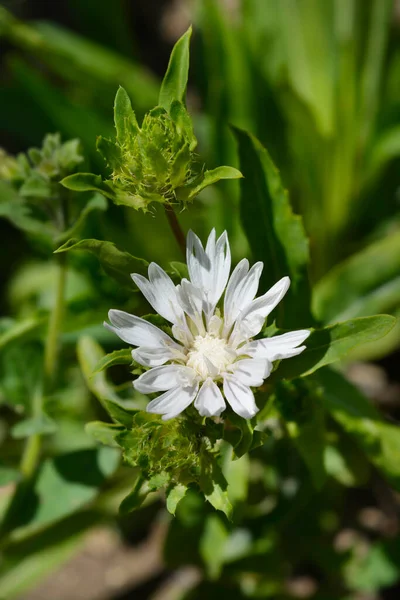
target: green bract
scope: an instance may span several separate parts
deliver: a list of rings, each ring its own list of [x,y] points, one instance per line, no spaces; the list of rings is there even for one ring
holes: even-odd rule
[[[54,192],[54,184],[58,185],[59,180],[74,171],[79,164],[84,160],[80,152],[80,143],[78,139],[72,139],[62,144],[60,133],[46,134],[41,148],[30,148],[26,154],[22,153],[15,157],[10,156],[0,149],[1,164],[0,171],[0,179],[8,181],[17,188],[21,196],[29,198],[50,198]]]
[[[159,97],[159,105],[148,112],[139,126],[128,95],[124,88],[120,87],[115,97],[114,110],[114,120],[116,131],[116,137],[114,141],[98,136],[97,141],[97,148],[104,158],[111,172],[109,177],[105,180],[91,173],[79,173],[64,179],[61,183],[69,189],[76,191],[99,191],[115,203],[146,211],[151,201],[169,205],[176,203],[185,204],[192,201],[204,188],[222,179],[240,178],[242,174],[236,169],[225,166],[209,171],[205,170],[194,151],[197,145],[197,140],[193,132],[192,122],[185,106],[185,100],[189,61],[189,44],[191,33],[190,28],[178,41],[172,51],[167,71],[161,86]]]

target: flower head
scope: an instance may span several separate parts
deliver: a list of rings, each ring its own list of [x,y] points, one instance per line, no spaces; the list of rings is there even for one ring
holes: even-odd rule
[[[167,274],[156,263],[151,263],[148,270],[148,278],[132,273],[133,280],[151,305],[160,315],[172,324],[172,337],[146,320],[119,310],[111,310],[108,315],[112,325],[105,323],[106,327],[113,331],[124,341],[136,347],[132,352],[133,360],[148,369],[133,384],[136,390],[144,394],[164,392],[146,405],[149,413],[162,414],[164,420],[176,417],[192,403],[202,416],[218,416],[226,409],[226,400],[234,411],[243,418],[252,418],[258,412],[252,388],[261,386],[272,371],[273,361],[293,357],[306,349],[302,344],[309,334],[309,330],[299,330],[270,338],[254,339],[261,331],[266,318],[281,300],[289,288],[290,278],[284,277],[263,295],[255,299],[264,263],[258,262],[250,268],[247,258],[240,261],[230,276],[231,259],[228,239],[226,231],[217,239],[213,228],[204,249],[199,238],[190,230],[187,240],[187,261],[189,277],[176,286]]]

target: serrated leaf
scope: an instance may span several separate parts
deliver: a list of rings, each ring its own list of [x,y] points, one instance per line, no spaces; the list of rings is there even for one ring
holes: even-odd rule
[[[233,510],[227,491],[227,482],[219,465],[215,459],[214,459],[211,464],[203,464],[199,484],[201,489],[205,497],[215,509],[224,512],[228,519],[231,519]]]
[[[166,471],[162,471],[161,473],[158,473],[150,478],[148,482],[148,487],[150,491],[156,491],[161,488],[165,486],[169,483],[171,479],[171,475],[170,473]]]
[[[237,179],[243,177],[242,173],[238,170],[232,167],[226,166],[221,166],[211,170],[205,171],[200,180],[200,182],[186,187],[182,189],[182,194],[187,195],[188,200],[192,200],[205,188],[223,179]]]
[[[179,503],[184,497],[188,489],[188,487],[182,483],[178,483],[170,486],[167,490],[166,495],[166,507],[170,514],[175,515],[176,510]]]
[[[118,448],[119,446],[115,440],[115,437],[123,431],[124,427],[120,425],[116,424],[106,423],[98,421],[94,421],[86,424],[85,426],[85,430],[88,435],[104,445]]]
[[[117,350],[102,357],[94,368],[93,375],[110,367],[115,365],[124,364],[132,364],[132,357],[131,350],[127,349],[120,349],[122,350]]]
[[[86,191],[95,191],[100,193],[114,201],[116,200],[116,194],[111,183],[106,181],[103,181],[100,175],[96,175],[91,173],[77,173],[68,176],[61,180],[60,184],[66,188],[75,191],[83,192]]]
[[[290,276],[291,286],[283,301],[277,306],[276,313],[279,326],[289,328],[309,327],[313,322],[310,310],[310,291],[307,270],[309,259],[308,241],[300,217],[293,213],[287,193],[283,186],[279,172],[266,150],[257,139],[246,132],[237,128],[233,128],[239,147],[240,168],[244,178],[240,181],[241,198],[240,203],[241,220],[252,251],[253,259],[264,263],[265,267],[260,280],[260,289],[264,292],[284,276]]]
[[[45,414],[41,414],[40,416],[29,418],[19,422],[14,425],[11,430],[11,434],[14,439],[23,439],[37,434],[44,435],[49,435],[55,433],[58,428],[54,420]]]
[[[120,86],[116,94],[114,104],[114,121],[117,133],[117,140],[119,144],[123,144],[127,141],[131,140],[138,130],[138,124],[133,110],[131,104],[130,98],[124,88]]]
[[[77,235],[83,227],[85,225],[87,217],[94,211],[103,211],[107,210],[107,202],[103,196],[99,194],[95,194],[86,204],[76,220],[71,227],[70,227],[59,236],[57,237],[56,242],[57,244],[61,244]]]
[[[137,258],[126,252],[120,250],[111,242],[93,239],[81,240],[71,239],[56,250],[56,253],[65,252],[73,250],[80,250],[90,252],[96,256],[101,264],[105,272],[119,282],[129,287],[133,286],[132,280],[130,274],[134,272],[141,274],[147,273],[147,261]]]
[[[192,152],[196,148],[197,144],[197,140],[194,134],[192,120],[183,103],[176,100],[172,102],[170,109],[170,116],[176,125],[178,133],[184,137],[188,141],[189,149]]]
[[[354,439],[370,460],[387,478],[396,490],[400,490],[400,427],[383,421],[380,414],[358,389],[349,382],[340,374],[329,369],[323,369],[312,377],[320,385],[320,400],[324,407],[349,435]]]
[[[386,335],[394,326],[396,319],[389,315],[378,315],[371,317],[363,317],[354,319],[318,330],[314,330],[305,342],[306,348],[301,354],[286,360],[282,360],[278,367],[270,377],[270,382],[281,378],[292,379],[296,377],[309,375],[318,369],[333,362],[344,359],[350,350],[359,345],[377,340]]]
[[[178,100],[185,104],[185,99],[189,67],[189,45],[192,32],[192,28],[190,27],[176,43],[171,53],[167,70],[161,85],[159,96],[159,105],[168,111],[173,101]]]

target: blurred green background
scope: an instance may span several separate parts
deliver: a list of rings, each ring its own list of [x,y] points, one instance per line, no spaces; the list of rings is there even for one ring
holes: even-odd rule
[[[80,138],[88,171],[105,174],[104,162],[96,150],[96,135],[113,136],[112,108],[118,84],[126,88],[139,119],[157,103],[159,86],[174,42],[193,23],[188,105],[199,141],[198,153],[209,169],[222,164],[239,166],[230,123],[251,131],[266,146],[281,173],[295,212],[302,215],[310,242],[314,313],[322,324],[384,312],[400,316],[400,2],[386,0],[61,0],[10,0],[0,5],[0,144],[9,154],[40,146],[46,133],[59,132],[64,140]],[[342,438],[343,453],[329,457],[334,484],[310,496],[297,498],[293,473],[306,478],[304,464],[283,439],[255,459],[252,472],[254,486],[252,506],[235,532],[224,580],[218,581],[222,563],[205,583],[187,564],[219,560],[206,545],[205,521],[218,541],[219,527],[194,495],[168,530],[158,499],[129,518],[114,520],[125,475],[119,475],[93,507],[67,517],[50,519],[52,526],[15,545],[0,585],[0,597],[35,599],[150,598],[165,600],[184,597],[177,589],[195,588],[191,598],[242,598],[256,584],[246,575],[252,560],[264,578],[252,598],[317,598],[321,600],[391,600],[399,597],[400,547],[396,536],[399,525],[399,497],[368,467],[350,438]],[[115,342],[100,326],[110,306],[136,306],[136,296],[110,282],[94,257],[78,254],[71,257],[67,296],[69,318],[65,323],[63,359],[66,367],[52,405],[60,430],[48,444],[49,454],[89,447],[82,427],[100,412],[76,365],[75,344],[82,334],[89,333],[110,350]],[[48,249],[30,240],[5,219],[0,219],[0,312],[13,320],[46,313],[54,296],[54,269]],[[133,255],[164,264],[182,257],[161,209],[145,214],[109,205],[107,212],[96,214],[85,229],[86,237],[110,240]],[[400,417],[400,328],[398,324],[387,337],[355,353],[347,374],[394,423]],[[190,227],[204,238],[212,226],[229,232],[235,262],[250,251],[240,224],[238,183],[225,181],[206,191],[179,219],[185,231]],[[27,362],[34,361],[35,348],[30,345],[26,355],[12,356],[13,375],[3,366],[1,448],[6,462],[12,462],[21,450],[17,441],[8,438],[8,428],[17,421],[26,401],[21,380]],[[264,530],[251,554],[236,565],[235,554],[258,529]],[[101,523],[108,526],[94,532],[90,544],[83,547],[82,533]],[[114,381],[126,393],[125,373],[115,370]],[[167,569],[161,565],[160,549],[166,536]],[[59,565],[80,552],[74,564],[58,573]],[[21,399],[10,408],[4,389]],[[268,515],[268,497],[278,503],[278,510]],[[269,460],[277,465],[276,470],[258,472]],[[104,585],[101,592],[95,585],[96,577]],[[281,539],[287,534],[289,543],[282,548]],[[57,484],[52,499],[57,504]],[[53,570],[56,574],[40,583]],[[343,467],[343,456],[351,457]]]

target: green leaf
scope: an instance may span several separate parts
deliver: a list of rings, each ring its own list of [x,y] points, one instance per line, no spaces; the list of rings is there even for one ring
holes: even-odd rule
[[[93,375],[108,368],[115,365],[124,364],[132,365],[132,355],[130,349],[120,349],[122,350],[117,350],[103,356],[93,370]]]
[[[291,286],[284,300],[276,309],[278,324],[287,328],[309,327],[313,321],[310,311],[310,293],[307,270],[309,259],[308,241],[304,231],[301,219],[292,212],[287,192],[284,188],[278,171],[266,150],[255,137],[237,128],[233,128],[239,147],[240,168],[244,178],[240,181],[241,194],[240,207],[242,223],[252,251],[253,259],[262,261],[265,266],[261,279],[261,289],[265,291],[284,276],[290,276]]]
[[[0,336],[0,350],[4,350],[7,346],[16,342],[21,343],[22,341],[26,342],[29,338],[37,336],[38,333],[47,322],[47,318],[28,318],[23,321],[18,321],[12,324],[12,326],[7,328]]]
[[[112,387],[107,380],[104,372],[98,372],[94,373],[94,370],[104,357],[104,353],[100,345],[92,338],[86,336],[79,339],[77,348],[78,358],[86,384],[90,390],[98,399],[110,415],[113,420],[129,428],[132,426],[132,420],[139,407],[134,401],[124,401],[117,395]]]
[[[86,424],[85,429],[86,433],[97,441],[105,445],[118,448],[119,447],[114,438],[123,431],[124,427],[120,425],[116,424],[106,423],[98,421],[94,421]]]
[[[96,256],[101,264],[105,272],[119,282],[129,287],[133,287],[133,283],[130,274],[134,272],[141,274],[147,273],[147,268],[148,264],[144,259],[137,258],[126,252],[120,250],[111,242],[93,239],[81,240],[70,239],[64,244],[56,250],[56,253],[65,252],[72,250],[81,250],[90,252]]]
[[[182,193],[188,193],[187,198],[192,201],[202,190],[211,185],[223,179],[237,179],[243,177],[242,173],[238,170],[232,167],[226,166],[221,166],[211,170],[205,171],[201,179],[200,183],[193,184],[182,189]],[[179,196],[179,190],[178,193]]]
[[[254,425],[251,420],[244,419],[232,412],[229,416],[229,421],[231,421],[236,428],[240,431],[240,438],[232,438],[231,442],[227,437],[226,439],[232,444],[236,458],[240,458],[249,451],[252,445]]]
[[[387,334],[395,324],[396,319],[389,315],[377,315],[370,317],[363,317],[336,324],[319,330],[314,330],[305,342],[306,349],[299,355],[281,362],[270,378],[271,381],[283,378],[290,379],[308,375],[324,366],[344,358],[352,348],[365,343],[378,340]]]
[[[72,238],[78,234],[85,224],[87,217],[94,211],[98,210],[103,211],[107,210],[107,202],[103,196],[99,194],[95,194],[86,204],[73,225],[65,231],[57,238],[56,243],[61,244],[66,241],[70,238]]]
[[[119,509],[119,513],[122,515],[127,514],[139,508],[146,498],[150,491],[147,481],[139,474],[134,487],[132,491],[129,495],[124,498],[120,505]]]
[[[90,173],[76,173],[66,177],[60,181],[60,184],[69,190],[81,192],[88,191],[95,191],[100,193],[114,201],[116,200],[116,195],[112,185],[108,182],[102,180],[101,176]]]
[[[335,267],[315,285],[313,299],[313,305],[316,316],[325,322],[330,322],[368,315],[392,310],[400,305],[400,230],[372,244]]]
[[[173,101],[178,100],[185,104],[185,99],[189,67],[189,45],[192,32],[192,28],[190,27],[176,43],[172,51],[166,73],[161,85],[159,97],[159,105],[168,111]]]
[[[36,198],[50,198],[52,195],[52,187],[50,181],[45,177],[40,174],[40,173],[33,171],[26,180],[23,184],[19,190],[20,195],[27,198],[31,197]]]
[[[181,483],[177,483],[179,484],[174,484],[168,487],[166,494],[166,507],[170,514],[175,515],[176,510],[179,503],[184,497],[189,487]]]
[[[43,413],[39,416],[23,420],[14,425],[11,430],[11,434],[14,439],[21,439],[29,437],[36,434],[45,435],[54,434],[57,430],[57,424],[50,417]]]
[[[120,453],[113,448],[105,448],[79,450],[60,455],[54,458],[45,460],[41,465],[33,487],[20,488],[14,498],[5,520],[5,530],[9,530],[24,526],[29,533],[38,528],[59,520],[77,511],[94,499],[98,493],[99,489],[114,472],[119,462]]]
[[[210,514],[207,518],[199,546],[200,554],[206,566],[208,577],[212,580],[216,580],[220,575],[222,570],[224,559],[224,551],[229,534],[225,525],[217,514]]]
[[[16,227],[22,231],[45,239],[51,242],[57,233],[57,230],[50,223],[42,221],[34,217],[31,209],[23,198],[19,196],[11,186],[0,180],[0,217],[6,218]]]
[[[324,462],[325,438],[325,412],[321,403],[310,391],[302,386],[296,387],[292,384],[286,383],[280,385],[277,389],[277,402],[285,422],[288,433],[310,472],[313,483],[316,489],[321,489],[327,478]]]
[[[123,144],[128,141],[131,141],[138,131],[138,124],[133,110],[131,104],[130,98],[124,88],[120,86],[115,97],[114,108],[114,121],[117,133],[117,140],[119,144]]]
[[[380,414],[358,389],[349,382],[340,374],[328,369],[323,369],[312,377],[320,387],[320,400],[324,407],[349,435],[354,439],[370,460],[387,478],[396,490],[400,491],[400,428],[396,426],[383,421]]]
[[[18,470],[11,467],[8,467],[0,464],[0,488],[9,484],[17,482],[21,478],[21,474]]]
[[[189,277],[187,264],[185,263],[180,262],[176,261],[173,261],[169,263],[169,264],[172,270],[180,279],[184,279],[184,278],[188,279]]]
[[[202,491],[207,499],[214,508],[223,512],[224,512],[228,519],[231,519],[233,510],[231,503],[228,496],[227,487],[227,482],[219,465],[215,459],[212,462],[207,464],[203,461],[199,484]]]

